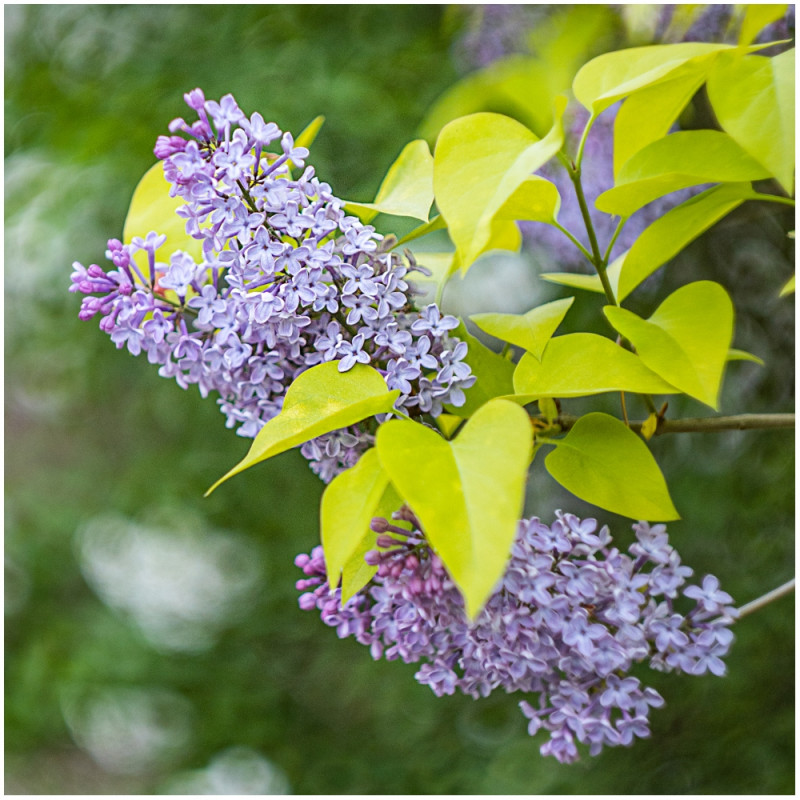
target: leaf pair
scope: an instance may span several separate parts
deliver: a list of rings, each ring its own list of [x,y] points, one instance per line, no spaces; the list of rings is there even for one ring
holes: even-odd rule
[[[622,348],[606,337],[588,333],[567,334],[550,340],[540,358],[527,352],[519,362],[513,376],[516,401],[526,403],[544,397],[578,397],[613,391],[653,394],[672,394],[683,392],[716,409],[723,375],[733,334],[734,311],[730,297],[721,285],[709,281],[698,281],[680,288],[668,296],[648,320],[618,306],[606,306],[603,311],[610,323],[636,350],[635,354]]]
[[[374,516],[387,517],[405,501],[418,517],[430,543],[461,590],[469,617],[475,617],[501,577],[523,508],[527,469],[531,456],[532,429],[528,416],[519,406],[498,398],[481,406],[452,442],[420,423],[394,419],[379,427],[375,448],[364,454],[356,466],[334,478],[323,496],[321,515],[322,538],[331,586],[337,586],[341,572],[343,602],[364,585],[375,571],[355,566],[376,540],[368,525]]]

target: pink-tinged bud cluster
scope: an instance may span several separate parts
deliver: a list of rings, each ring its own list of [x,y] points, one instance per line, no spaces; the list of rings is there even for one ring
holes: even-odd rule
[[[649,710],[665,703],[657,691],[629,674],[633,665],[644,661],[656,670],[721,675],[733,635],[729,627],[737,614],[714,576],[705,576],[701,586],[685,584],[692,573],[669,543],[664,525],[635,524],[636,541],[625,553],[614,547],[608,528],[560,511],[550,527],[536,518],[521,521],[504,576],[475,621],[467,619],[461,594],[437,554],[430,548],[414,514],[405,507],[390,520],[372,520],[377,545],[364,559],[379,569],[371,582],[342,606],[340,588],[330,590],[321,546],[295,560],[307,577],[297,582],[302,610],[319,609],[324,623],[370,647],[372,657],[422,663],[415,677],[439,695],[460,691],[477,698],[498,689],[527,695],[520,703],[531,736],[544,729],[549,734],[540,751],[565,763],[577,760],[581,744],[594,756],[606,746],[630,745],[637,738],[649,736]]]

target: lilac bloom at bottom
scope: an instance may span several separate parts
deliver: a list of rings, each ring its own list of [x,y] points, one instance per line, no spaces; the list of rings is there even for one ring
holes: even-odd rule
[[[634,525],[637,541],[625,553],[614,547],[608,528],[560,511],[551,526],[535,518],[521,520],[505,575],[475,621],[467,619],[461,594],[437,554],[431,549],[414,514],[405,506],[389,520],[373,519],[377,549],[368,552],[364,560],[378,567],[374,579],[342,606],[340,588],[330,590],[321,546],[295,560],[306,576],[297,582],[300,608],[320,611],[323,623],[369,647],[373,657],[421,664],[415,678],[440,697],[459,691],[479,699],[498,689],[525,694],[519,704],[532,736],[544,729],[550,737],[540,746],[541,753],[569,763],[579,759],[579,744],[595,756],[606,746],[630,746],[635,739],[649,736],[649,709],[665,704],[660,694],[629,673],[635,664],[645,662],[658,671],[724,674],[724,658],[734,638],[729,628],[737,615],[715,577],[706,575],[701,587],[685,584],[691,572],[668,542],[664,526]],[[674,572],[672,597],[663,594],[664,571]]]

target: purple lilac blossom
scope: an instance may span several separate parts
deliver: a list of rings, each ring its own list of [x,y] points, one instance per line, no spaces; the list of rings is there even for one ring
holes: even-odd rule
[[[700,586],[685,584],[691,573],[668,542],[665,525],[634,524],[636,542],[624,553],[614,546],[608,528],[560,511],[550,527],[537,518],[521,520],[505,574],[476,620],[469,622],[460,593],[437,554],[430,547],[413,512],[405,506],[389,520],[373,519],[377,547],[364,557],[378,569],[371,582],[342,605],[340,588],[329,589],[322,546],[295,560],[306,576],[297,582],[302,610],[319,609],[323,623],[336,628],[339,638],[351,636],[369,648],[373,657],[421,664],[415,678],[439,696],[460,691],[478,699],[498,689],[527,695],[519,704],[532,736],[544,728],[549,737],[540,752],[567,763],[579,759],[578,743],[596,755],[606,746],[631,745],[634,739],[649,736],[649,709],[665,704],[659,693],[628,673],[634,664],[644,661],[656,670],[722,675],[733,636],[729,628],[736,616],[730,595],[720,590],[716,577],[707,575]]]
[[[117,345],[160,365],[159,375],[172,378],[183,388],[195,384],[204,397],[214,391],[229,426],[249,438],[280,411],[287,387],[305,368],[334,359],[342,372],[358,363],[371,365],[383,375],[390,389],[401,389],[397,407],[412,415],[441,413],[443,404],[461,405],[475,379],[465,361],[467,347],[451,333],[459,322],[433,305],[416,311],[406,275],[422,268],[390,251],[374,228],[343,212],[343,204],[304,162],[309,151],[256,112],[248,119],[230,94],[212,102],[197,88],[183,97],[200,118],[190,125],[180,117],[169,124],[170,136],[159,136],[154,151],[162,161],[171,195],[185,201],[176,213],[186,220],[186,233],[203,244],[199,262],[183,250],[172,253],[167,264],[158,260],[165,237],[153,232],[128,244],[110,239],[106,255],[116,269],[74,264],[71,290],[85,294],[79,317],[85,320],[101,314],[100,326]],[[315,472],[326,481],[353,464],[374,439],[370,421],[316,438],[301,448]],[[138,250],[145,253],[150,270],[144,275],[133,257]],[[277,153],[264,149],[277,142]]]

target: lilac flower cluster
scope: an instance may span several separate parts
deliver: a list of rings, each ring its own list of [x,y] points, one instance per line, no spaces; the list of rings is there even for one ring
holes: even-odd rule
[[[372,657],[423,663],[415,678],[441,696],[459,690],[478,699],[496,688],[538,696],[519,703],[532,736],[542,728],[550,734],[540,751],[568,763],[578,759],[577,742],[586,745],[594,756],[605,746],[630,745],[635,738],[649,736],[649,710],[665,703],[659,693],[628,674],[633,664],[644,661],[657,670],[723,675],[736,612],[715,576],[707,575],[699,586],[685,584],[693,572],[670,545],[664,525],[634,524],[636,540],[625,553],[613,546],[608,528],[560,511],[550,527],[537,518],[522,520],[503,579],[473,623],[466,617],[462,597],[436,553],[430,548],[413,513],[406,506],[389,520],[373,519],[378,548],[367,553],[366,560],[379,568],[372,582],[341,606],[341,589],[329,590],[322,547],[297,557],[295,564],[308,576],[298,582],[300,608],[320,610],[323,623],[336,628],[339,637],[353,636],[371,649]]]
[[[444,404],[461,405],[475,379],[464,360],[468,346],[451,335],[458,319],[441,314],[436,304],[415,311],[406,273],[425,269],[391,251],[374,228],[345,213],[340,201],[304,162],[309,151],[256,112],[248,119],[229,93],[218,102],[207,100],[198,88],[183,97],[199,118],[190,124],[179,117],[169,125],[171,135],[158,137],[155,153],[162,162],[171,195],[185,200],[177,212],[185,220],[186,232],[203,245],[200,261],[180,249],[172,253],[167,264],[157,259],[166,237],[152,232],[125,245],[112,238],[106,254],[115,269],[74,264],[71,290],[85,294],[79,317],[86,320],[100,314],[100,326],[117,346],[160,365],[159,375],[175,379],[182,388],[195,383],[203,396],[216,391],[228,424],[244,437],[254,437],[265,423],[280,411],[287,387],[306,368],[335,359],[343,372],[360,362],[380,370],[390,389],[400,389],[397,407],[413,415],[439,415]],[[368,423],[314,439],[302,449],[317,473],[326,481],[353,463],[372,440]],[[133,256],[141,250],[149,268],[143,270]],[[267,149],[277,141],[277,153]]]

